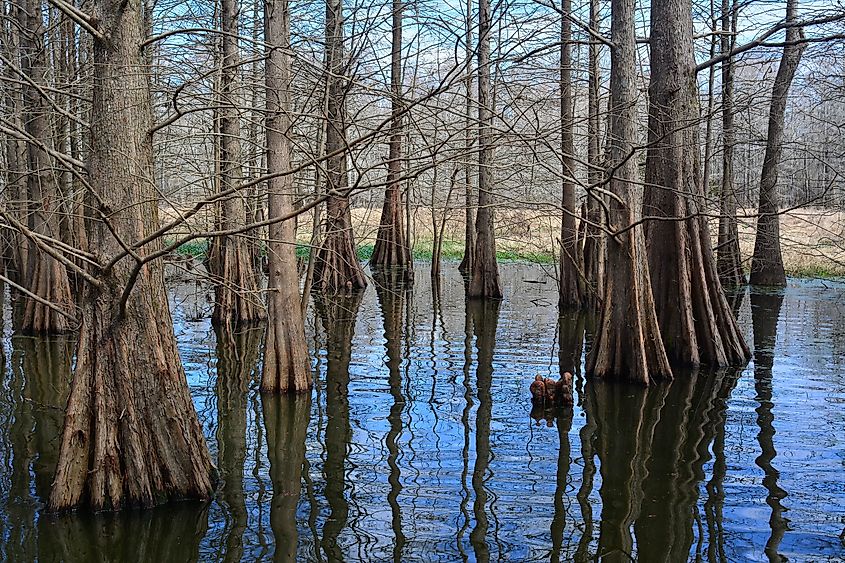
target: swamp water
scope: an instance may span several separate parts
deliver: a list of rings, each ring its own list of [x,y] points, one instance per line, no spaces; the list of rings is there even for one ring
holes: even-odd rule
[[[56,460],[73,347],[69,340],[9,337],[7,324],[0,387],[0,561],[231,561],[246,560],[349,561],[628,560],[654,561],[845,560],[845,283],[791,280],[786,292],[745,294],[737,311],[746,337],[756,357],[744,370],[678,375],[674,383],[645,389],[584,380],[581,374],[583,319],[565,317],[558,328],[555,285],[538,266],[502,264],[506,299],[499,305],[465,304],[462,281],[453,265],[447,266],[439,292],[433,293],[426,265],[421,264],[413,291],[369,289],[361,298],[344,298],[310,307],[307,324],[315,365],[316,388],[311,398],[262,397],[256,388],[261,336],[257,330],[218,341],[202,311],[206,298],[189,284],[174,290],[174,322],[194,401],[222,480],[212,503],[181,502],[150,511],[52,516],[42,513]],[[576,406],[564,411],[532,413],[527,388],[536,373],[556,376],[576,365]]]

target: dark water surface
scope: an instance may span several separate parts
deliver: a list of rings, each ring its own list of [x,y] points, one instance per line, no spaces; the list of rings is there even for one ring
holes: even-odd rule
[[[786,292],[746,294],[738,307],[743,330],[756,355],[746,370],[678,375],[675,383],[646,389],[584,381],[581,375],[582,336],[591,324],[573,316],[558,321],[554,283],[537,266],[502,265],[506,299],[499,305],[465,304],[461,279],[451,265],[434,295],[424,264],[412,291],[368,289],[362,298],[345,298],[311,307],[308,320],[309,341],[316,356],[316,389],[311,398],[262,397],[256,387],[262,333],[255,331],[218,341],[206,320],[194,321],[208,305],[192,286],[179,287],[174,296],[177,333],[194,400],[222,478],[217,498],[209,504],[183,502],[154,510],[101,515],[73,514],[55,517],[42,513],[54,469],[71,367],[72,342],[6,336],[0,394],[0,561],[257,561],[410,561],[567,560],[645,561],[844,560],[845,554],[845,283],[792,281]],[[575,408],[532,415],[526,388],[536,373],[554,375],[577,366]]]

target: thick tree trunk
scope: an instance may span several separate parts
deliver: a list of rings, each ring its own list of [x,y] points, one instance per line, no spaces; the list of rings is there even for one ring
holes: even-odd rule
[[[647,385],[652,382],[672,378],[672,373],[666,356],[655,313],[642,227],[636,224],[640,219],[642,193],[634,150],[636,139],[636,82],[634,16],[634,0],[612,0],[611,34],[614,45],[611,55],[611,102],[609,124],[609,168],[611,175],[609,190],[615,196],[609,199],[608,225],[612,232],[619,232],[607,240],[607,267],[600,325],[587,358],[586,370],[588,375],[609,379],[627,380]]]
[[[261,390],[267,392],[305,392],[310,390],[312,383],[310,360],[305,336],[304,321],[298,282],[299,278],[296,265],[294,222],[289,220],[271,224],[269,228],[268,263],[269,268],[267,309],[269,317],[261,385]],[[266,60],[266,110],[267,170],[272,175],[283,173],[291,169],[291,148],[287,132],[291,126],[291,90],[290,15],[287,0],[266,0],[265,5],[265,41],[272,47]],[[268,214],[271,219],[289,215],[293,209],[293,176],[287,174],[271,178],[268,182]]]
[[[473,183],[472,154],[474,142],[474,134],[472,110],[473,106],[473,83],[472,60],[473,51],[472,38],[472,0],[466,0],[465,38],[464,42],[466,66],[465,91],[465,112],[464,135],[465,153],[464,178],[465,232],[464,255],[458,269],[460,273],[466,276],[471,275],[475,262],[474,256],[475,248],[475,202],[473,198]]]
[[[40,0],[26,0],[25,7],[17,9],[20,27],[20,65],[22,73],[29,79],[23,83],[23,118],[25,131],[36,142],[27,143],[27,167],[26,184],[29,207],[24,223],[34,234],[62,240],[60,225],[62,203],[57,174],[47,150],[53,148],[53,135],[48,118],[49,112],[48,103],[41,92],[48,84],[47,53],[45,47],[45,31]],[[32,293],[56,306],[59,312],[34,299],[26,297],[20,328],[22,332],[32,334],[59,333],[75,329],[59,311],[72,312],[73,304],[68,276],[64,265],[38,248],[33,241],[28,241],[27,259],[21,280],[26,288]]]
[[[754,285],[785,286],[786,282],[780,243],[779,218],[779,196],[777,190],[779,164],[782,152],[786,106],[789,89],[800,61],[805,45],[797,42],[805,36],[801,27],[788,27],[786,33],[786,43],[773,86],[769,118],[766,150],[763,162],[759,193],[758,218],[754,250],[751,262],[750,283]],[[787,0],[786,22],[795,24],[796,18],[797,0]]]
[[[646,165],[646,185],[644,214],[660,218],[646,222],[649,267],[656,310],[667,355],[674,364],[689,366],[705,364],[717,367],[742,364],[748,360],[749,352],[721,287],[711,246],[707,220],[702,214],[705,205],[700,178],[698,132],[699,124],[698,97],[693,50],[691,7],[688,0],[679,8],[676,0],[654,0],[651,5],[651,33],[649,103],[649,147]]]
[[[402,173],[403,104],[402,99],[402,26],[403,0],[393,0],[393,15],[391,61],[391,79],[392,111],[388,161],[387,166],[387,184],[379,229],[370,263],[371,267],[384,267],[407,266],[411,263],[410,249],[405,237],[403,214],[401,177]]]
[[[491,10],[489,0],[479,0],[478,82],[479,161],[478,182],[478,208],[475,220],[475,233],[476,237],[473,269],[467,292],[468,297],[501,299],[503,295],[499,278],[494,230],[493,169],[492,114],[490,76],[490,50]]]
[[[209,270],[215,284],[215,303],[212,319],[214,325],[231,324],[236,326],[259,322],[266,317],[259,295],[260,276],[254,266],[250,241],[246,234],[215,236],[209,254]],[[219,189],[225,191],[235,188],[244,180],[243,172],[240,119],[238,115],[241,95],[238,73],[240,61],[238,38],[239,0],[222,0],[222,63],[220,80],[219,141],[220,150]],[[252,218],[248,216],[246,198],[244,194],[237,193],[222,200],[218,205],[217,227],[223,230],[237,228],[249,223]]]
[[[722,173],[717,260],[717,266],[719,277],[724,287],[733,287],[744,285],[746,281],[739,244],[737,214],[738,202],[734,180],[733,160],[735,141],[734,116],[734,72],[733,57],[728,57],[722,64],[721,70],[722,78],[722,124],[723,136]],[[723,54],[730,53],[735,44],[736,21],[738,5],[735,0],[732,7],[728,0],[722,0],[722,4],[720,49]]]
[[[346,140],[347,121],[346,108],[346,98],[350,85],[347,75],[348,70],[344,55],[343,0],[326,0],[326,30],[327,108],[326,153],[332,156],[326,161],[327,191],[332,194],[327,201],[327,211],[325,235],[316,257],[314,276],[314,288],[321,292],[332,293],[346,290],[357,291],[364,289],[367,284],[362,268],[357,258],[348,195],[348,182]]]
[[[560,237],[561,246],[559,276],[559,306],[561,310],[580,309],[582,305],[582,265],[579,259],[581,255],[578,249],[578,241],[576,221],[575,184],[574,132],[573,103],[571,77],[571,45],[572,35],[570,15],[571,9],[571,0],[562,0],[560,38],[560,111],[562,175],[562,223]]]
[[[209,498],[214,471],[177,351],[160,260],[148,263],[139,271],[132,290],[122,299],[131,278],[134,262],[126,258],[100,274],[101,285],[85,285],[74,376],[66,414],[57,471],[48,505],[53,512],[86,505],[95,510],[154,505],[174,498]],[[99,30],[108,40],[95,40],[90,180],[110,227],[100,220],[90,235],[102,264],[123,249],[116,236],[128,245],[159,229],[157,192],[153,180],[150,93],[138,44],[143,34],[140,1],[99,0],[92,6]],[[140,251],[141,256],[160,247],[160,243],[152,243]]]
[[[604,286],[605,234],[599,226],[603,220],[603,205],[604,197],[596,191],[588,190],[587,199],[587,222],[583,250],[583,265],[586,284],[583,298],[588,308],[595,311],[600,310]],[[589,50],[588,75],[588,186],[597,186],[603,178],[602,170],[600,142],[600,97],[599,93],[600,77],[599,61],[600,53],[600,43],[595,39],[590,37]],[[595,30],[599,30],[599,0],[590,0],[590,27]]]
[[[267,435],[267,448],[270,465],[269,472],[273,487],[273,495],[270,505],[270,522],[275,542],[274,561],[297,561],[298,532],[297,527],[297,508],[301,495],[303,466],[305,462],[306,439],[310,416],[311,402],[310,394],[296,396],[280,397],[262,395],[262,401],[265,428]]]

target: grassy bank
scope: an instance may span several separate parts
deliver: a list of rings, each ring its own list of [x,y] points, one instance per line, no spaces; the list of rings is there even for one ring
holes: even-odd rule
[[[784,265],[788,275],[795,277],[830,278],[845,276],[845,212],[824,209],[804,208],[781,215],[781,231]],[[497,254],[499,260],[551,264],[555,258],[555,244],[560,232],[560,219],[551,211],[499,209],[496,214]],[[355,208],[352,211],[353,225],[358,243],[358,256],[363,262],[370,257],[378,228],[378,214],[373,209]],[[413,252],[417,260],[432,260],[432,237],[430,210],[419,208],[413,211],[415,240]],[[460,260],[463,255],[463,213],[451,212],[445,227],[445,238],[442,253],[443,260]],[[750,268],[750,256],[753,250],[755,222],[750,211],[740,210],[740,219],[739,229],[740,243],[746,269]],[[297,255],[304,257],[308,255],[307,243],[310,239],[310,216],[306,214],[299,222]],[[207,252],[208,243],[198,238],[178,249],[180,254],[201,257]],[[718,231],[715,219],[711,227],[711,234],[715,237]],[[197,230],[203,225],[194,225]]]

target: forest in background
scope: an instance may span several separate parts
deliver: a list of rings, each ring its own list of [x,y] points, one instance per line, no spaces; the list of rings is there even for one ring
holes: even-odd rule
[[[746,284],[785,286],[787,274],[840,276],[843,272],[841,100],[845,9],[786,1],[782,6],[734,0],[700,5],[687,0],[489,3],[367,3],[222,0],[218,3],[123,0],[4,0],[2,24],[2,172],[3,282],[9,286],[16,312],[14,330],[29,334],[78,333],[75,370],[49,509],[146,507],[174,497],[209,497],[215,476],[178,357],[167,298],[164,262],[203,273],[213,289],[212,323],[226,331],[266,323],[261,388],[266,393],[310,392],[312,374],[302,321],[312,292],[325,296],[360,292],[369,284],[408,284],[414,277],[414,253],[430,258],[430,275],[439,276],[442,255],[460,257],[468,299],[502,299],[497,260],[529,258],[554,264],[561,310],[588,309],[601,319],[585,363],[588,375],[646,384],[673,379],[673,367],[742,365],[751,358],[724,290]]]

